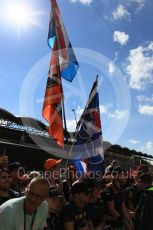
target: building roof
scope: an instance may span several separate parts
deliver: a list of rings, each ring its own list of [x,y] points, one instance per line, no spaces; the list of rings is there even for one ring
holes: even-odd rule
[[[48,129],[48,127],[42,122],[34,118],[22,116],[16,116],[4,109],[0,108],[0,119],[3,119],[8,121],[13,122],[19,125],[28,126],[29,126],[38,130],[45,131],[49,130]]]

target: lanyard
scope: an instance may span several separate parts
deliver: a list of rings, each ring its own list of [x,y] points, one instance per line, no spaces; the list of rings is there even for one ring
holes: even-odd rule
[[[30,230],[32,230],[32,228],[34,225],[35,220],[36,216],[36,214],[37,210],[35,210],[34,214],[33,214],[31,223],[30,228]],[[26,216],[25,203],[25,198],[24,200],[24,204],[23,208],[24,214],[24,230],[26,230]]]

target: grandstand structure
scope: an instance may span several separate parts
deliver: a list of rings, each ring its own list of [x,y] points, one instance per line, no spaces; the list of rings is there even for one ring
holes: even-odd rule
[[[48,136],[48,127],[44,125],[41,121],[30,117],[19,117],[15,116],[6,110],[0,108],[0,154],[3,154],[5,152],[6,155],[8,155],[10,162],[18,161],[28,166],[30,171],[32,169],[41,170],[43,169],[43,165],[46,159],[50,157],[61,157],[62,153],[65,158],[69,150],[68,143],[65,146],[64,150],[57,145],[55,140]],[[67,141],[71,140],[68,137]]]
[[[27,166],[29,170],[35,169],[36,170],[42,170],[45,160],[50,157],[62,157],[68,160],[68,154],[70,150],[71,146],[75,141],[74,137],[76,133],[65,133],[66,138],[65,141],[65,146],[63,150],[59,145],[57,145],[56,141],[48,136],[48,127],[40,121],[36,119],[29,117],[19,117],[15,116],[6,110],[0,108],[0,154],[4,154],[8,155],[10,162],[18,161]],[[146,162],[153,160],[153,156],[139,152],[117,145],[112,145],[111,143],[104,141],[104,148],[106,165],[108,165],[112,159],[116,159],[122,162],[125,167],[133,167],[137,161],[141,159]]]

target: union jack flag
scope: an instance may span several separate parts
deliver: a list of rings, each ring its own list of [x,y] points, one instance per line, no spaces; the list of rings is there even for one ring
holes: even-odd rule
[[[101,172],[104,170],[103,167],[103,162],[104,158],[102,134],[101,124],[100,120],[99,101],[99,97],[97,87],[98,89],[98,78],[97,78],[94,83],[90,93],[88,101],[83,113],[78,123],[77,128],[78,132],[77,133],[76,142],[73,149],[73,154],[74,158],[73,163],[76,168],[76,171],[81,171],[81,173],[84,172],[84,168],[82,167],[82,163],[86,158],[87,166],[87,171],[97,172],[97,171]]]

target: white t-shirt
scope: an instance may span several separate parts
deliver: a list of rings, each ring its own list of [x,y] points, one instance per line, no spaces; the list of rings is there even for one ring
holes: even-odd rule
[[[34,215],[28,215],[24,216],[24,201],[25,197],[20,197],[22,198],[17,198],[11,199],[4,203],[0,206],[0,230],[24,230],[24,219],[26,219],[26,230],[39,230],[44,228],[46,221],[46,220],[48,213],[48,205],[46,201],[42,202],[42,203],[37,209],[36,215],[35,216],[34,223],[32,229],[31,228],[31,224],[33,216]]]

